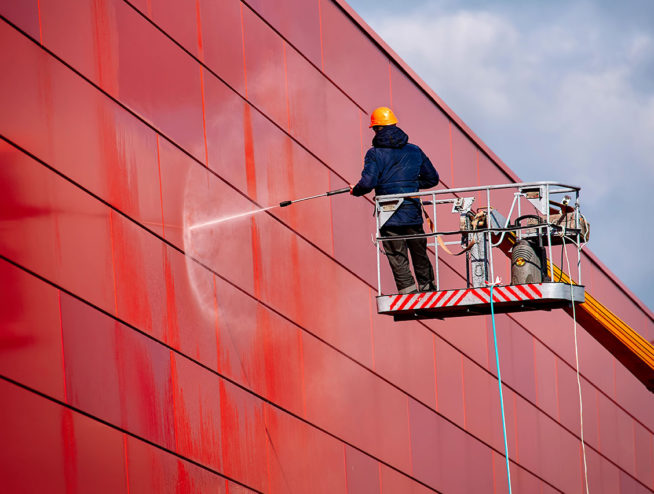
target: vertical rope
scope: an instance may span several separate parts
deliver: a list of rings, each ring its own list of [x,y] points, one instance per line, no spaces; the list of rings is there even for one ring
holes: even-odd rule
[[[581,386],[579,366],[578,345],[577,332],[576,313],[573,289],[573,282],[571,274],[569,259],[565,243],[565,239],[563,236],[563,243],[562,248],[565,253],[566,262],[568,270],[570,282],[570,289],[572,309],[573,319],[573,325],[575,352],[576,372],[579,396],[580,418],[580,436],[582,448],[582,452],[584,471],[585,490],[586,494],[589,494],[589,488],[587,468],[586,450],[584,438],[583,411],[583,407]],[[582,249],[577,245],[578,251]],[[580,251],[578,257],[580,263]]]
[[[494,283],[490,283],[490,302],[492,325],[494,342],[495,356],[497,368],[498,381],[500,400],[502,421],[504,442],[506,465],[509,493],[512,494],[509,457],[506,426],[504,406],[502,383],[498,347],[496,327],[494,310],[493,293]]]

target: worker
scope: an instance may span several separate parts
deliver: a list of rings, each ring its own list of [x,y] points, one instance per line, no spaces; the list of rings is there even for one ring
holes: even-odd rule
[[[371,147],[366,154],[361,178],[357,184],[352,186],[351,194],[355,196],[365,195],[374,189],[377,195],[408,193],[436,186],[439,181],[439,175],[429,159],[419,147],[408,142],[408,135],[397,126],[398,121],[391,109],[383,106],[372,111],[370,125],[375,133]],[[391,267],[398,293],[402,294],[435,290],[433,268],[426,251],[427,243],[426,237],[404,240],[388,240],[382,241],[385,253]],[[387,237],[424,234],[422,206],[419,198],[406,198],[402,204],[382,227],[380,233],[382,237]],[[417,281],[417,285],[410,270],[408,251],[410,254]]]

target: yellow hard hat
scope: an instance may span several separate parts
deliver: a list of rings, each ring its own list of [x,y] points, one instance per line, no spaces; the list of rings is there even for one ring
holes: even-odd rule
[[[371,115],[371,122],[369,127],[371,128],[375,126],[385,126],[399,123],[391,109],[387,107],[379,107],[374,110]]]

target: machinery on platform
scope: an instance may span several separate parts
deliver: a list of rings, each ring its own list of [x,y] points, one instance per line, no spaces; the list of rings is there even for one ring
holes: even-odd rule
[[[589,293],[582,284],[581,250],[589,238],[589,225],[580,210],[579,198],[580,188],[551,182],[535,182],[461,188],[378,196],[374,198],[376,225],[375,244],[377,248],[377,313],[393,316],[396,321],[503,313],[561,308],[567,312],[641,381],[649,390],[654,392],[654,346]],[[382,293],[381,261],[383,242],[389,239],[413,238],[426,237],[434,257],[436,290],[409,294]],[[431,229],[428,233],[403,237],[382,237],[379,230],[407,198],[419,198]],[[454,258],[465,255],[465,277],[461,276],[454,286],[441,286],[441,251]],[[285,201],[274,207],[285,207],[297,202],[349,192],[350,186],[304,198]],[[510,268],[499,269],[499,258],[510,258]],[[460,246],[458,253],[450,250],[456,245]],[[502,275],[508,282],[502,284]]]
[[[377,304],[378,313],[391,315],[397,320],[440,318],[490,313],[492,283],[494,309],[497,313],[558,308],[585,301],[585,292],[581,280],[581,260],[580,249],[589,237],[589,225],[579,210],[579,187],[549,182],[534,182],[440,190],[379,196],[375,198],[378,289]],[[380,229],[408,197],[421,200],[425,214],[432,226],[431,232],[401,237],[394,236],[393,240],[424,237],[433,249],[436,290],[409,294],[383,294],[381,287],[381,244],[391,238],[381,236]],[[459,286],[442,286],[440,278],[441,268],[440,249],[453,256],[465,255],[466,275]],[[563,281],[560,270],[557,276],[551,268],[557,248],[561,250],[561,259],[568,253],[565,246],[574,246],[577,285]],[[497,248],[511,258],[510,282],[502,284],[498,281],[493,254]],[[439,229],[441,223],[458,225],[458,229]],[[458,253],[452,253],[449,247],[458,244],[462,247]],[[444,214],[455,215],[455,221],[443,219]],[[501,205],[507,209],[504,217]],[[445,240],[456,236],[458,240]]]

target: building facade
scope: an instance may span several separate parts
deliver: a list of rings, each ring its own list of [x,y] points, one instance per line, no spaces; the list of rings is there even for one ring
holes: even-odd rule
[[[375,314],[376,254],[369,238],[374,229],[370,201],[341,195],[198,227],[193,226],[355,183],[371,138],[367,117],[375,106],[392,106],[409,138],[424,149],[440,173],[443,188],[519,181],[518,177],[389,49],[342,0],[0,0],[0,419],[0,477],[7,492],[108,492],[473,493],[508,492],[491,323],[487,316],[403,323]],[[585,492],[573,325],[563,310],[497,316],[513,492],[520,493]],[[654,396],[581,327],[578,332],[584,435],[590,493],[654,493]],[[587,290],[650,341],[654,338],[653,315],[590,253],[585,253],[583,277]],[[445,258],[441,279],[454,283],[463,278],[463,262]]]

